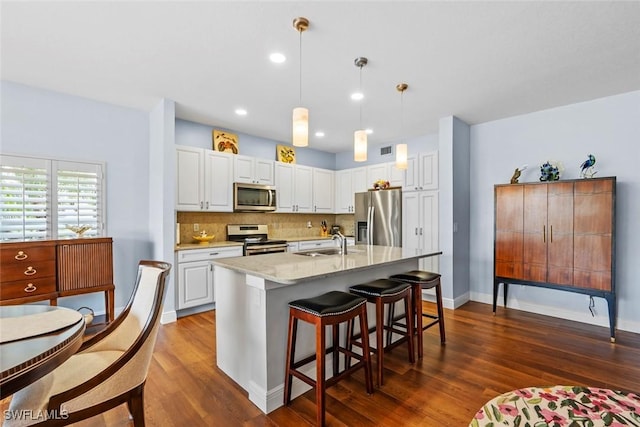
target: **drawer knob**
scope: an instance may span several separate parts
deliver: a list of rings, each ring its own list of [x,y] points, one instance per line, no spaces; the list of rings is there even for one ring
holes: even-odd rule
[[[14,258],[17,260],[23,260],[28,258],[28,255],[22,251],[18,251],[17,256],[16,254]]]
[[[31,266],[30,266],[24,271],[24,275],[30,276],[36,274],[37,272],[38,271]]]
[[[24,291],[29,293],[34,291],[38,288],[31,283],[29,283],[24,289]]]

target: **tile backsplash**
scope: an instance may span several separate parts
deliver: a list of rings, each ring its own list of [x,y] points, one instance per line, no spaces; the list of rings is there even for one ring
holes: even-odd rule
[[[269,228],[269,237],[281,239],[300,237],[321,237],[321,221],[325,220],[329,228],[333,225],[339,225],[344,235],[354,235],[354,216],[349,214],[321,214],[265,213],[223,213],[201,212],[178,212],[177,221],[180,225],[180,243],[194,243],[193,236],[204,230],[209,235],[215,235],[214,241],[226,241],[226,224],[267,224]],[[194,224],[198,224],[199,231],[194,231]],[[311,228],[307,227],[307,222],[311,222]]]

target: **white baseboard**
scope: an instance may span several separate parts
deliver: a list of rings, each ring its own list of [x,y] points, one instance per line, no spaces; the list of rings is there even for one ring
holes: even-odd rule
[[[161,316],[160,322],[161,324],[165,324],[172,323],[177,321],[177,314],[175,310],[171,311],[165,312],[163,312]]]
[[[596,317],[592,317],[586,313],[577,311],[539,304],[531,303],[525,300],[521,300],[509,298],[507,304],[509,309],[515,309],[558,318],[605,327],[609,328],[609,323],[608,316],[603,315]],[[629,321],[618,321],[615,329],[636,333],[640,333],[640,323]],[[493,294],[488,294],[475,292],[471,292],[470,300],[488,304],[493,304]],[[499,300],[498,308],[502,308],[502,299]]]

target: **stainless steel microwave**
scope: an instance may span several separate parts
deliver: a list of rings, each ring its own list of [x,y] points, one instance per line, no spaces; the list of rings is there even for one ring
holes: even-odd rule
[[[262,185],[260,184],[234,183],[234,211],[239,212],[268,212],[276,210],[276,190],[274,186]]]

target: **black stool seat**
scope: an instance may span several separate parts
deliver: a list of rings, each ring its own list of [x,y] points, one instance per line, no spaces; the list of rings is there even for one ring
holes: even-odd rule
[[[439,325],[441,344],[446,342],[445,334],[444,317],[441,286],[441,275],[437,273],[420,270],[413,270],[408,272],[397,274],[390,276],[390,280],[395,280],[401,283],[407,283],[412,287],[413,305],[416,314],[414,323],[417,334],[418,359],[423,357],[423,340],[422,331],[423,331],[437,324]],[[422,311],[422,289],[431,289],[435,287],[436,295],[436,304],[437,314],[431,314]],[[402,317],[395,318],[393,308],[389,312],[389,322],[395,325],[404,325],[396,321]],[[429,323],[423,323],[423,317],[430,319]]]
[[[437,285],[437,281],[441,276],[440,274],[427,271],[418,270],[414,270],[405,273],[397,274],[390,276],[390,279],[397,280],[409,283],[420,283],[424,289],[428,289]]]
[[[353,286],[349,288],[350,292],[361,295],[377,297],[384,296],[394,296],[403,293],[411,285],[387,279],[378,279],[373,281]]]
[[[312,298],[295,300],[289,303],[289,324],[285,371],[284,404],[288,405],[291,401],[292,381],[294,377],[315,388],[316,393],[317,417],[316,422],[318,426],[325,426],[325,390],[362,367],[365,372],[365,382],[367,393],[373,393],[370,351],[368,341],[368,336],[364,336],[362,342],[362,355],[351,351],[351,333],[355,319],[359,317],[359,327],[364,329],[368,328],[366,298],[340,291],[331,291]],[[299,319],[315,326],[315,353],[296,361],[295,354],[298,324]],[[331,354],[333,371],[330,379],[325,376],[326,354]],[[316,378],[309,377],[302,367],[315,361],[316,365]],[[346,324],[345,345],[340,345],[340,324]],[[330,325],[332,341],[331,346],[327,347],[325,341],[326,329]],[[340,370],[339,356],[344,354],[344,368]],[[351,363],[352,358],[356,359],[356,363]]]
[[[289,307],[298,309],[307,313],[320,317],[338,315],[343,314],[358,307],[358,306],[366,303],[366,298],[340,291],[331,291],[324,294],[312,298],[296,300],[289,303]]]
[[[353,345],[359,345],[357,338],[367,338],[368,333],[375,332],[376,340],[376,347],[369,346],[376,355],[377,363],[377,382],[379,386],[383,386],[383,363],[385,350],[389,351],[394,347],[407,341],[408,347],[408,352],[410,364],[415,362],[413,340],[413,310],[411,295],[411,284],[385,279],[378,279],[373,281],[351,286],[348,290],[354,294],[364,296],[368,302],[374,303],[376,307],[376,323],[374,328],[361,329],[359,336],[355,336],[353,340],[349,342]],[[384,308],[386,304],[392,312],[396,301],[404,300],[405,330],[396,329],[392,323],[384,324]],[[400,339],[392,343],[392,337],[394,333],[400,335]],[[387,346],[383,342],[384,330],[387,332]]]

